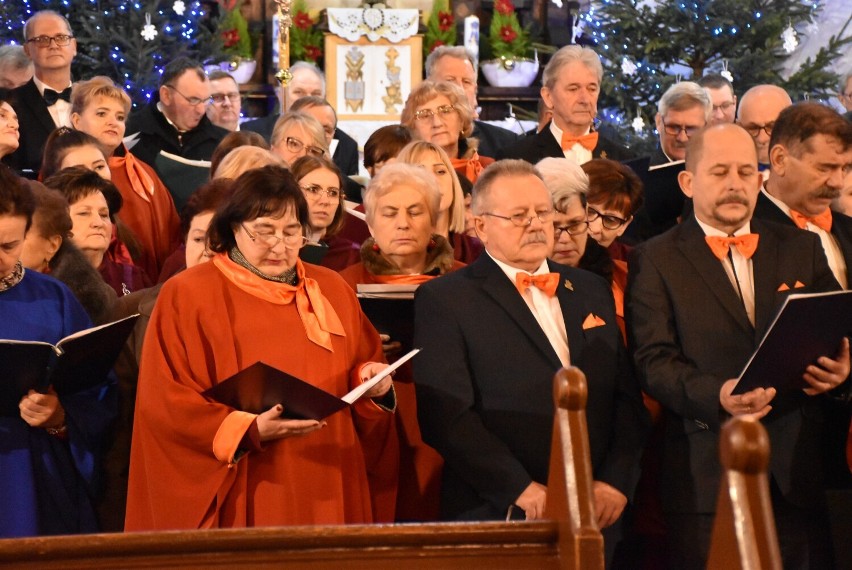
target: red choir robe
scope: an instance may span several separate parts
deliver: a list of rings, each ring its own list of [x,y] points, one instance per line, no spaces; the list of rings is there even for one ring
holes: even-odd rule
[[[381,471],[393,424],[392,414],[367,398],[329,417],[324,428],[306,435],[264,442],[261,449],[250,451],[237,460],[237,450],[255,424],[254,416],[205,399],[200,393],[260,360],[341,397],[359,383],[359,369],[366,362],[383,360],[379,336],[362,312],[352,290],[334,271],[297,262],[301,286],[311,294],[309,306],[297,293],[294,303],[290,286],[261,279],[221,254],[211,261],[186,270],[165,282],[149,324],[142,353],[132,445],[125,531],[283,525],[370,523],[373,519],[367,476],[367,468]],[[366,465],[365,456],[376,460],[378,465]]]

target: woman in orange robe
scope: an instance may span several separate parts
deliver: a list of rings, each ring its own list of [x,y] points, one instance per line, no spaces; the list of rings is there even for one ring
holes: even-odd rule
[[[151,318],[143,348],[134,425],[125,531],[283,525],[366,523],[373,521],[365,456],[382,462],[396,400],[389,379],[383,380],[352,406],[321,421],[283,419],[281,404],[255,416],[207,399],[201,393],[260,360],[339,397],[384,367],[379,336],[361,311],[353,293],[334,271],[300,263],[297,252],[304,243],[302,228],[308,221],[307,204],[293,176],[282,166],[269,166],[247,172],[235,181],[233,193],[218,211],[210,225],[210,248],[218,253],[211,262],[193,267],[165,282]]]
[[[372,235],[361,247],[361,262],[342,270],[341,275],[354,290],[358,284],[419,284],[465,266],[454,259],[453,249],[446,238],[433,232],[440,209],[441,193],[435,179],[426,169],[398,162],[384,167],[368,186],[364,198],[367,221]],[[437,520],[439,512],[440,481],[443,461],[439,454],[422,441],[417,416],[416,399],[411,368],[406,365],[398,370],[395,386],[398,402],[396,429],[399,440],[399,477],[396,493],[396,507],[389,513],[383,512],[379,516],[399,522]],[[423,355],[432,359],[441,355]]]
[[[107,157],[112,181],[121,193],[123,200],[123,207],[119,217],[133,233],[142,250],[140,259],[133,260],[153,279],[157,278],[166,259],[180,244],[179,218],[171,195],[151,166],[136,158],[125,146],[122,141],[125,131],[125,122],[131,107],[131,101],[128,95],[109,78],[100,76],[87,81],[78,82],[74,85],[71,104],[71,122],[74,128],[95,137],[102,146]]]

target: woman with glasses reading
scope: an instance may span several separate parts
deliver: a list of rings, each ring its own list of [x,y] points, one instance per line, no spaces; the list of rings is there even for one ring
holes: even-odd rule
[[[475,182],[482,170],[494,161],[492,158],[479,155],[477,151],[478,141],[470,136],[473,130],[473,112],[462,89],[453,83],[425,80],[411,91],[401,115],[401,124],[409,129],[416,139],[424,140],[440,146],[449,156],[458,175],[467,178],[471,183]]]
[[[284,160],[287,165],[292,165],[298,158],[309,155],[319,157],[328,155],[328,148],[326,138],[322,126],[316,119],[309,115],[297,112],[289,112],[280,116],[274,127],[270,143],[272,152]]]
[[[260,360],[339,397],[384,368],[380,338],[363,313],[354,294],[334,271],[300,262],[298,256],[310,218],[305,198],[291,172],[279,165],[247,171],[234,182],[232,193],[215,214],[208,231],[213,260],[186,270],[165,283],[148,326],[141,364],[132,444],[126,530],[176,529],[321,524],[364,523],[373,521],[367,471],[380,468],[396,400],[387,377],[354,404],[322,421],[286,418],[286,401],[258,414],[245,413],[205,398],[201,393]],[[364,458],[375,458],[380,464],[369,466]]]

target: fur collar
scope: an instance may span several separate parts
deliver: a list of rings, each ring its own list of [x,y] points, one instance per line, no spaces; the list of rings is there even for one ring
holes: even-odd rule
[[[427,275],[442,275],[450,271],[454,262],[454,250],[445,237],[433,233],[432,242],[427,249],[426,265],[422,274]],[[361,248],[361,259],[366,270],[373,275],[399,275],[399,269],[383,256],[379,250],[373,248],[375,241],[370,236],[363,244]]]
[[[113,289],[105,283],[99,272],[91,266],[83,253],[67,240],[64,240],[59,250],[50,262],[50,275],[62,282],[69,288],[88,314],[95,325],[108,322],[118,299]]]

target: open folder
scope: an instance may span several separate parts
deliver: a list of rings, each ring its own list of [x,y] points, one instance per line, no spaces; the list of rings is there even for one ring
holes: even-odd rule
[[[805,294],[792,294],[788,296],[754,353],[746,365],[732,394],[741,394],[759,387],[775,387],[779,392],[805,388],[806,384],[802,377],[807,367],[815,362],[821,356],[834,357],[844,337],[852,337],[852,291],[837,291],[825,293]]]
[[[62,339],[56,345],[35,341],[0,340],[0,362],[3,370],[0,385],[0,416],[19,416],[18,403],[30,389],[44,392],[51,384],[60,396],[75,393],[104,382],[135,324],[139,314],[121,320],[77,332]]]
[[[202,393],[207,398],[239,410],[255,414],[260,414],[279,404],[284,405],[283,417],[292,418],[321,420],[354,403],[380,381],[418,353],[420,349],[414,349],[394,363],[340,398],[302,380],[259,361]]]
[[[357,284],[357,296],[362,310],[379,333],[388,335],[391,341],[400,342],[402,351],[407,352],[413,348],[414,326],[414,294],[418,285],[378,284]]]

